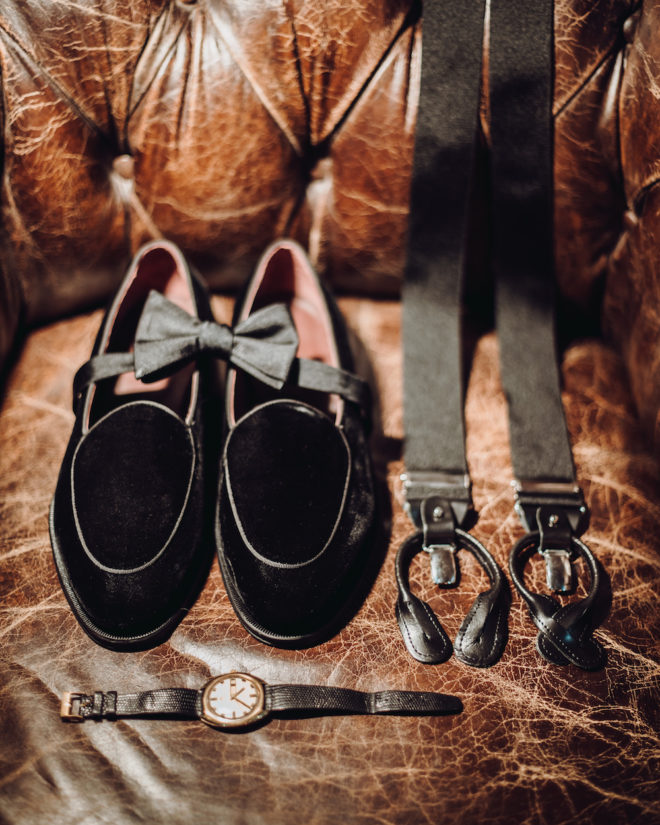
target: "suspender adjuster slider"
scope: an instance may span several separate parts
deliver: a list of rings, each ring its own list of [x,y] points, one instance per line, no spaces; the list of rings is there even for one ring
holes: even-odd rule
[[[404,508],[406,513],[417,528],[423,528],[423,522],[421,510],[424,502],[431,498],[440,500],[437,506],[443,507],[447,516],[452,515],[455,521],[454,527],[464,527],[472,508],[470,477],[464,473],[453,473],[437,471],[424,471],[408,470],[400,476],[405,497]],[[427,521],[431,522],[433,518],[429,517]]]
[[[552,509],[548,516],[556,515],[559,519],[563,515],[568,521],[569,528],[573,536],[578,537],[584,533],[588,527],[589,515],[580,486],[574,482],[565,482],[525,480],[516,479],[511,483],[514,490],[514,507],[525,529],[531,532],[539,529],[537,523],[537,512],[540,507],[547,507]]]

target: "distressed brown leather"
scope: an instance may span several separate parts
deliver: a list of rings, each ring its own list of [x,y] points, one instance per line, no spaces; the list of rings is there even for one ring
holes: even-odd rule
[[[545,664],[534,651],[535,630],[517,594],[513,594],[509,645],[495,668],[475,671],[453,660],[438,667],[421,666],[406,654],[394,618],[394,553],[411,528],[398,499],[402,433],[400,307],[395,299],[401,277],[422,34],[414,0],[179,0],[3,1],[0,5],[0,71],[3,154],[0,202],[0,363],[17,335],[28,337],[10,373],[0,414],[0,821],[10,823],[279,823],[413,825],[420,823],[660,823],[659,782],[660,617],[660,479],[648,436],[660,450],[660,251],[660,4],[654,0],[557,0],[555,103],[556,254],[564,307],[578,313],[580,330],[600,316],[621,357],[599,339],[573,343],[564,358],[565,401],[578,474],[593,515],[587,540],[610,576],[613,599],[609,616],[597,635],[610,653],[606,670],[590,674]],[[269,240],[285,232],[298,238],[333,285],[368,296],[341,299],[380,405],[373,437],[388,545],[384,566],[361,612],[338,636],[318,648],[293,653],[267,648],[243,632],[229,605],[216,564],[198,601],[169,642],[147,653],[123,654],[98,648],[79,628],[59,587],[48,540],[47,510],[71,427],[71,382],[76,369],[89,355],[101,312],[56,320],[106,299],[122,276],[122,264],[142,241],[162,234],[177,241],[218,290],[241,282]],[[176,685],[195,687],[226,669],[245,669],[273,682],[300,681],[366,689],[428,689],[459,694],[466,711],[453,719],[337,718],[276,721],[248,735],[226,735],[194,723],[147,721],[70,725],[59,722],[59,696],[68,689],[133,691]],[[487,335],[478,345],[467,398],[468,452],[480,520],[475,531],[502,564],[522,531],[512,511],[506,411],[499,380],[495,337]],[[421,559],[412,574],[415,585],[453,635],[486,578],[464,553],[461,591],[433,592]],[[484,163],[475,206],[473,264],[480,275],[486,225]],[[230,319],[230,300],[215,298],[218,320]],[[483,94],[481,123],[488,146],[488,98]],[[531,582],[543,586],[537,565]]]
[[[411,528],[398,500],[402,427],[399,302],[345,297],[340,304],[362,346],[361,362],[372,366],[380,405],[374,447],[382,489],[392,506],[390,549],[374,588],[358,616],[334,640],[304,652],[269,649],[247,635],[232,612],[216,564],[199,599],[168,643],[140,655],[109,652],[93,644],[78,626],[59,587],[48,541],[47,509],[71,425],[71,378],[87,355],[101,316],[98,311],[34,331],[11,378],[0,420],[0,586],[3,594],[0,610],[0,806],[4,822],[239,823],[478,823],[659,822],[658,772],[659,614],[658,470],[640,434],[622,364],[613,351],[596,341],[573,345],[564,359],[565,398],[578,471],[593,515],[587,539],[611,577],[613,601],[609,617],[597,635],[610,652],[607,668],[597,674],[548,665],[533,650],[536,632],[519,597],[513,594],[509,643],[501,661],[489,670],[470,669],[453,659],[441,666],[422,666],[406,654],[394,617],[394,552]],[[394,688],[439,690],[463,697],[465,713],[454,718],[336,718],[276,721],[248,735],[227,735],[198,723],[143,721],[74,725],[59,722],[59,696],[66,689],[134,691],[164,686],[201,686],[210,674],[242,668],[274,682],[300,681],[371,689]],[[509,547],[523,533],[513,513],[505,404],[499,384],[495,338],[489,334],[478,346],[467,403],[468,450],[480,520],[475,531],[505,568]],[[487,586],[484,575],[464,552],[461,591],[433,592],[423,563],[414,568],[415,584],[454,636],[476,593]],[[229,301],[215,299],[217,318],[229,320]]]

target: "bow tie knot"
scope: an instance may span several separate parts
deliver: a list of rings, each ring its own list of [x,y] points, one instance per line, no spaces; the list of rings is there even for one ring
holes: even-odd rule
[[[202,354],[209,354],[226,361],[272,387],[281,389],[286,381],[298,349],[298,337],[288,308],[283,304],[272,304],[254,312],[234,328],[194,317],[153,289],[147,299],[137,327],[134,352],[135,376],[146,382],[152,382],[172,374]]]
[[[215,323],[210,321],[200,321],[197,330],[197,336],[194,343],[197,355],[206,352],[215,356],[223,360],[229,359],[234,345],[234,334],[232,329],[228,325]]]

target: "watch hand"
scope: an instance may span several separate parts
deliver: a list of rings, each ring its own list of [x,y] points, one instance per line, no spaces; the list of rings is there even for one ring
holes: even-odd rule
[[[237,691],[234,687],[234,689],[230,689],[230,700],[238,699],[237,698],[244,689],[244,686],[238,689]]]
[[[252,705],[248,704],[236,696],[232,698],[249,710],[252,710]]]

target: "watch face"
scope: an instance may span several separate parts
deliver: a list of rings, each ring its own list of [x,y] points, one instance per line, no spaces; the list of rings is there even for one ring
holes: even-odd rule
[[[250,724],[263,717],[265,712],[264,707],[265,692],[263,683],[251,675],[242,673],[231,673],[216,677],[205,686],[202,696],[202,720],[213,726],[220,727],[238,727]]]

